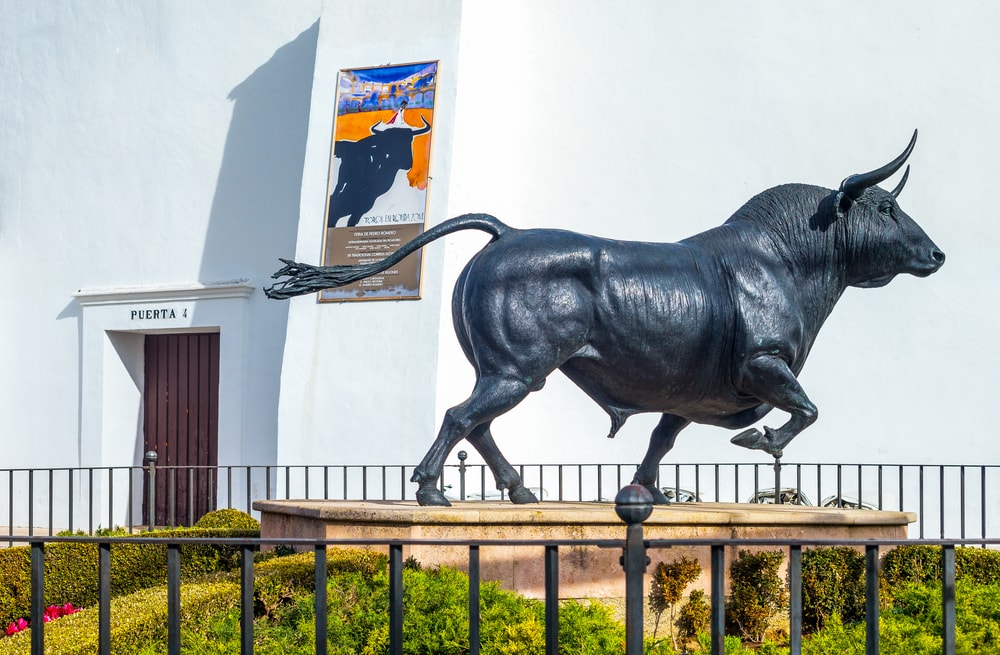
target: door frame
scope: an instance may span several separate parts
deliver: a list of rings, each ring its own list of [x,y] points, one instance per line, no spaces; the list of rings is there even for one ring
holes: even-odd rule
[[[143,464],[143,407],[144,335],[150,333],[219,331],[220,335],[218,461],[225,466],[243,464],[243,434],[248,300],[258,287],[244,279],[225,283],[131,288],[82,290],[74,294],[81,306],[80,467],[139,466]],[[117,521],[125,525],[131,512],[133,520],[141,520],[141,499],[129,498],[125,485],[116,485],[114,501]],[[105,483],[94,489],[95,500],[106,504],[109,491]]]

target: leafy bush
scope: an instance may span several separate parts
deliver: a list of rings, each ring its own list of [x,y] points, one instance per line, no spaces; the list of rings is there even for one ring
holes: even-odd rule
[[[312,591],[315,587],[315,552],[305,552],[297,554],[268,560],[256,565],[254,585],[256,611],[257,615],[273,616],[279,607],[292,601],[296,594]],[[327,551],[327,577],[340,573],[358,573],[369,577],[386,570],[387,556],[379,552],[357,549],[333,549]]]
[[[685,588],[699,577],[702,571],[702,567],[696,559],[691,559],[683,556],[669,563],[663,562],[658,563],[651,578],[650,589],[648,600],[651,611],[655,614],[654,638],[656,634],[662,614],[669,609],[669,615],[668,622],[671,639],[673,639],[674,615],[674,608],[681,599]]]
[[[46,544],[45,549],[45,605],[62,605],[69,602],[78,607],[86,607],[96,603],[98,595],[98,546],[92,543],[61,542]],[[111,596],[119,596],[166,583],[166,546],[122,543],[111,545]],[[30,610],[30,546],[21,546],[0,550],[0,624],[5,625],[18,618],[27,616]],[[235,569],[239,564],[238,547],[204,544],[190,544],[181,547],[181,562],[182,576],[186,581],[208,573]],[[156,537],[259,537],[259,531],[195,528],[180,528],[146,533]]]
[[[731,592],[727,614],[728,633],[741,635],[745,639],[757,642],[762,642],[772,620],[786,605],[788,595],[778,574],[778,570],[784,557],[781,551],[768,551],[752,552],[741,549],[730,567]]]
[[[687,602],[681,606],[676,624],[678,628],[678,636],[685,642],[695,639],[698,634],[709,631],[711,611],[705,592],[700,590],[694,590],[690,594]]]
[[[158,587],[115,598],[111,601],[112,627],[110,636],[112,652],[118,655],[131,655],[149,647],[153,643],[165,643],[167,627],[167,593],[165,587]],[[97,652],[99,609],[95,607],[79,611],[44,626],[46,653],[57,653],[61,655],[87,655]],[[239,586],[231,583],[213,583],[209,584],[186,584],[181,587],[181,626],[188,627],[205,622],[210,615],[236,606],[239,598]],[[31,650],[30,628],[11,637],[0,639],[0,655],[28,655]]]
[[[852,622],[864,619],[865,603],[865,560],[863,555],[849,547],[818,547],[802,551],[802,579],[803,633],[811,633],[821,629],[830,618],[837,614],[844,621]]]
[[[199,528],[260,531],[260,523],[247,513],[239,510],[227,508],[213,511],[204,515],[196,522],[194,527]]]
[[[421,570],[404,568],[404,650],[408,655],[459,654],[468,652],[468,578],[463,573],[445,567]],[[382,557],[374,574],[362,556],[350,561],[345,570],[329,577],[327,585],[328,625],[327,640],[330,652],[374,655],[387,652],[389,633],[388,575]],[[481,652],[485,655],[531,655],[544,651],[544,604],[501,589],[497,583],[487,582],[481,585]],[[255,625],[255,653],[262,654],[303,655],[315,652],[314,634],[315,610],[313,595],[303,587],[295,591],[269,615],[258,618]],[[624,653],[624,629],[606,606],[569,601],[560,605],[560,652],[567,655]],[[200,625],[192,625],[185,633],[185,647],[191,652],[238,653],[238,611],[227,611]],[[289,557],[267,561],[268,566],[276,566]],[[310,565],[306,552],[297,566]],[[340,565],[331,563],[331,571]]]

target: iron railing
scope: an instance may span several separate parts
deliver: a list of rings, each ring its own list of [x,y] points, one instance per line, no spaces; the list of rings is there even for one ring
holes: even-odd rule
[[[53,535],[66,529],[92,535],[100,528],[121,526],[133,533],[150,524],[148,507],[161,503],[167,508],[155,525],[189,525],[199,517],[194,504],[195,479],[210,497],[206,508],[232,507],[249,512],[257,499],[413,500],[415,489],[408,480],[414,468],[401,465],[291,465],[192,467],[160,466],[148,461],[146,466],[24,469],[0,469],[0,535],[13,536],[18,533]],[[1000,537],[1000,466],[976,465],[860,464],[786,463],[777,468],[771,463],[684,464],[662,464],[657,485],[674,501],[728,502],[792,502],[915,512],[918,521],[909,529],[911,537],[967,540]],[[536,464],[517,467],[526,484],[542,500],[607,502],[634,476],[635,464]],[[492,489],[493,478],[484,464],[469,464],[463,459],[445,467],[440,488],[453,500],[503,499],[503,493]]]
[[[644,580],[648,550],[683,546],[710,548],[711,654],[724,654],[726,549],[733,548],[776,547],[788,550],[789,610],[789,645],[791,655],[800,655],[802,646],[802,592],[801,557],[803,546],[848,546],[864,549],[866,561],[866,654],[879,653],[879,549],[915,543],[940,547],[942,566],[943,655],[956,653],[955,556],[956,540],[856,540],[721,539],[644,540],[641,519],[628,525],[624,540],[363,540],[257,539],[49,537],[12,536],[13,542],[29,544],[31,564],[31,654],[44,653],[44,561],[46,544],[64,542],[91,543],[98,546],[98,639],[100,655],[109,655],[111,618],[110,553],[116,544],[157,544],[167,548],[167,653],[177,655],[181,652],[180,606],[181,566],[180,549],[187,544],[211,544],[238,547],[240,555],[241,654],[253,654],[253,552],[262,546],[281,544],[315,551],[315,630],[317,655],[327,654],[326,548],[330,546],[382,546],[389,551],[389,652],[393,655],[403,654],[403,547],[409,545],[468,546],[469,593],[468,597],[469,653],[478,655],[480,618],[480,549],[496,546],[531,546],[544,548],[546,655],[558,654],[559,590],[559,556],[561,547],[592,547],[621,549],[626,589],[626,655],[640,655],[643,651]],[[965,542],[972,545],[999,546],[1000,539]]]

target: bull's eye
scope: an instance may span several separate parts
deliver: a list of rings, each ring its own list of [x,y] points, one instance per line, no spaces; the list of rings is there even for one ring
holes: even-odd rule
[[[879,212],[883,215],[896,221],[895,209],[893,203],[886,201],[881,204],[879,208]]]

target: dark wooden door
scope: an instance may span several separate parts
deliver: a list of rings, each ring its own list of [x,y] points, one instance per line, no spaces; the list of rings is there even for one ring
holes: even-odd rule
[[[155,525],[190,525],[207,512],[215,508],[216,467],[218,462],[218,403],[220,334],[216,333],[145,335],[144,410],[144,452],[154,451],[158,454],[155,484]],[[146,480],[147,489],[143,495],[143,517],[149,519],[148,474]]]

